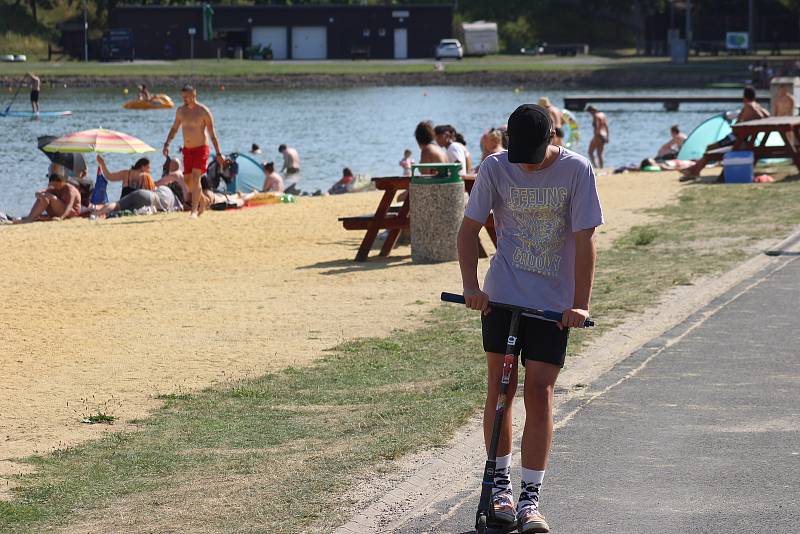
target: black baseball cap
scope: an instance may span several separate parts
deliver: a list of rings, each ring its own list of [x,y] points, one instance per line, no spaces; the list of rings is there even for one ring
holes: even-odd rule
[[[544,160],[551,136],[552,126],[549,113],[545,108],[534,104],[522,104],[509,117],[507,130],[508,136],[508,160],[513,163],[538,164]]]

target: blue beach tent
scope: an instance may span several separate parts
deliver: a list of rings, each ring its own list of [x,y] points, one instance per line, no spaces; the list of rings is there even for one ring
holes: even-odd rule
[[[689,135],[677,155],[677,159],[682,160],[697,160],[701,159],[708,145],[715,143],[727,136],[732,132],[731,125],[723,112],[707,119],[695,128]]]

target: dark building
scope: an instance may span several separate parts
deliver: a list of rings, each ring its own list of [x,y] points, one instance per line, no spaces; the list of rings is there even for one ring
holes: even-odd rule
[[[214,6],[210,32],[204,24],[206,17],[201,5],[189,7],[158,6],[118,7],[111,12],[109,22],[109,28],[129,28],[133,30],[136,58],[173,59],[190,57],[192,40],[189,29],[194,29],[194,56],[199,58],[236,57],[240,54],[258,56],[266,54],[274,59],[290,59],[411,58],[431,57],[439,39],[451,37],[453,10],[451,5],[393,6]],[[255,50],[259,46],[267,50],[259,54]]]
[[[717,0],[713,2],[695,2],[691,21],[692,25],[692,49],[699,52],[719,52],[725,50],[726,33],[731,32],[748,32],[749,28],[748,2],[728,0]],[[754,22],[751,49],[767,50],[785,48],[796,48],[800,42],[800,19],[797,14],[776,0],[764,0],[754,2]],[[672,27],[681,38],[685,38],[685,9],[672,9],[666,8],[664,12],[651,14],[646,17],[644,28],[645,52],[649,55],[665,55],[669,54],[668,33]]]

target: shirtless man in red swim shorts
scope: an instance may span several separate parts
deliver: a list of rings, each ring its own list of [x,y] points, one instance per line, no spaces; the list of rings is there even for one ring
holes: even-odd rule
[[[197,94],[195,88],[190,85],[185,85],[182,89],[182,97],[185,104],[177,109],[175,121],[169,132],[163,148],[163,155],[169,158],[169,145],[180,127],[183,133],[184,145],[182,150],[183,156],[184,178],[191,193],[191,217],[196,218],[204,211],[205,205],[201,189],[201,176],[206,173],[209,154],[206,132],[214,145],[217,163],[222,166],[224,162],[214,127],[213,118],[209,109],[197,101]]]

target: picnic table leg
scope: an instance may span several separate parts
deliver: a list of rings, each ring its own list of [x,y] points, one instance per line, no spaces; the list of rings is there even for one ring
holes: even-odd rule
[[[385,218],[396,191],[388,188],[385,192],[373,217],[374,222],[371,223],[358,250],[355,260],[361,262],[366,261],[379,231],[380,223]]]
[[[800,134],[800,126],[792,128],[791,132],[785,132],[781,131],[780,134],[789,152],[789,155],[792,159],[799,172],[800,170],[800,151],[798,151],[798,147],[792,142],[791,138],[797,139],[798,134]]]
[[[793,137],[792,142],[787,142],[788,147],[789,146],[792,153],[792,157],[797,168],[800,172],[800,124],[792,128]]]
[[[385,257],[389,255],[401,233],[403,229],[394,229],[389,231],[386,241],[384,243],[379,255]],[[397,215],[398,218],[403,218],[408,219],[408,214],[410,210],[410,193],[406,198]]]

